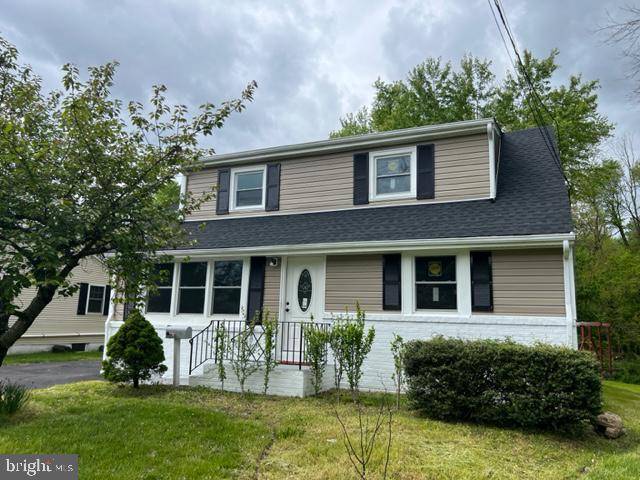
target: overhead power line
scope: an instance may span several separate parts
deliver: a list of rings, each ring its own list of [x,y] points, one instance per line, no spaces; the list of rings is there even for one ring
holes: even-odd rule
[[[562,168],[560,153],[557,149],[552,137],[546,126],[544,116],[540,109],[541,107],[553,123],[559,143],[560,139],[560,132],[558,124],[554,116],[545,104],[537,90],[525,67],[519,52],[515,37],[511,29],[503,6],[501,0],[493,0],[499,16],[497,16],[494,9],[491,0],[487,0],[493,17],[500,35],[506,52],[517,77],[524,81],[531,93],[531,97],[525,97],[525,101],[531,113],[544,142],[553,159],[566,181],[567,179]],[[506,34],[511,45],[510,49],[504,34],[503,29]],[[512,50],[515,56],[515,62],[512,54]]]

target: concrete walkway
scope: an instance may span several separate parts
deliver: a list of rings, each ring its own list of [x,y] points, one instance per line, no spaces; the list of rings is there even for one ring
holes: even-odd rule
[[[3,365],[0,369],[0,380],[8,380],[25,385],[31,388],[43,388],[58,384],[72,383],[81,381],[101,379],[100,370],[100,362],[93,360],[77,360],[75,361],[25,364],[17,364]]]

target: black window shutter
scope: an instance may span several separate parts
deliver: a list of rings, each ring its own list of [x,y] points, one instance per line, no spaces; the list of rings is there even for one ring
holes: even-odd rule
[[[369,182],[369,155],[366,151],[365,153],[357,153],[353,155],[353,180],[354,184],[353,199],[353,204],[356,205],[369,203],[369,194],[368,190]]]
[[[493,311],[492,274],[492,258],[490,252],[471,252],[471,278],[472,300],[472,311]]]
[[[266,257],[251,257],[250,268],[247,313],[247,321],[254,320],[255,316],[258,315],[256,322],[258,325],[262,320],[262,314],[264,291],[264,281],[265,275]]]
[[[265,211],[275,211],[279,210],[280,178],[280,173],[281,167],[279,163],[275,164],[271,164],[267,165],[266,194],[266,204]]]
[[[222,168],[218,170],[218,186],[216,208],[216,213],[220,215],[221,214],[227,214],[229,210],[230,182],[230,168]]]
[[[86,315],[86,307],[88,291],[88,283],[80,283],[77,311],[77,315]]]
[[[401,254],[388,254],[383,256],[383,310],[401,310]]]
[[[103,310],[103,315],[108,315],[109,311],[111,288],[108,284],[105,289],[105,296]]]
[[[433,199],[435,195],[435,173],[434,150],[434,144],[417,145],[417,199]]]

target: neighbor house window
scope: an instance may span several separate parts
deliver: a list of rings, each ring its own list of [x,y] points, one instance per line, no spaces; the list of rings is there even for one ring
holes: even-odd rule
[[[178,313],[183,313],[202,314],[204,310],[205,289],[207,269],[207,262],[194,262],[192,263],[183,263],[181,266],[180,277],[179,298]]]
[[[370,189],[372,200],[379,199],[405,197],[415,196],[415,171],[416,167],[415,162],[415,148],[403,150],[392,150],[374,153],[371,156],[371,182],[372,184]]]
[[[241,289],[243,261],[214,261],[214,268],[213,293],[212,308],[212,314],[239,314],[240,310]]]
[[[435,256],[433,257],[416,257],[415,262],[416,294],[416,309],[457,309],[456,274],[456,256]]]
[[[156,272],[160,278],[156,281],[157,292],[149,295],[147,303],[147,312],[154,313],[169,313],[171,309],[172,287],[174,267],[173,262],[155,265]]]
[[[97,285],[90,285],[88,291],[86,311],[88,313],[94,313],[103,314],[106,287]]]
[[[265,176],[264,167],[253,169],[232,170],[233,200],[233,209],[264,208],[264,186]]]

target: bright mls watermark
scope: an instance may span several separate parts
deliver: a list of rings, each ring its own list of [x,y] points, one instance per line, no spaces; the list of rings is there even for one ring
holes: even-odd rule
[[[10,455],[0,454],[0,479],[7,480],[39,479],[54,480],[78,480],[78,455],[74,454],[56,455],[26,455],[16,454]]]

